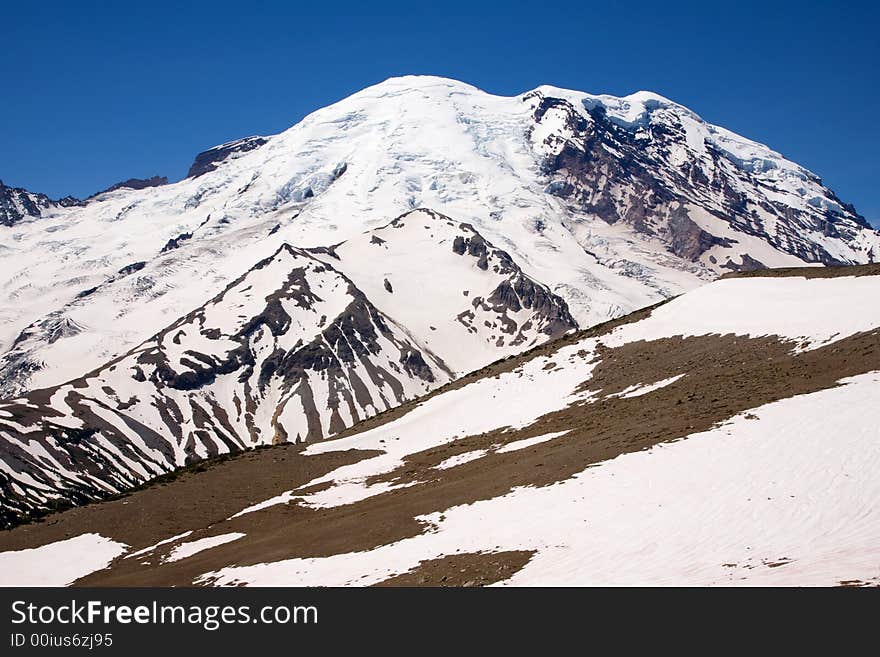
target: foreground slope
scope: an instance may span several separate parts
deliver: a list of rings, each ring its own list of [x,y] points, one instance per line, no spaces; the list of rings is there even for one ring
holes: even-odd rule
[[[880,506],[880,306],[867,302],[880,292],[880,266],[793,272],[722,279],[667,303],[512,357],[360,424],[337,440],[257,451],[112,502],[78,508],[0,536],[0,575],[7,583],[331,585],[410,584],[879,584]]]
[[[111,188],[83,202],[54,202],[20,190],[0,187],[0,225],[0,267],[7,274],[0,283],[0,398],[65,382],[125,353],[222,290],[244,270],[287,243],[305,247],[339,244],[417,207],[429,208],[473,227],[517,262],[525,274],[565,300],[576,323],[586,327],[675,295],[736,269],[873,262],[880,253],[880,235],[810,172],[767,147],[713,125],[671,100],[643,92],[620,98],[545,87],[511,97],[494,96],[452,79],[413,76],[388,80],[315,112],[281,134],[229,142],[198,155],[187,179],[171,184]],[[402,281],[418,272],[418,261],[395,262],[395,276]]]

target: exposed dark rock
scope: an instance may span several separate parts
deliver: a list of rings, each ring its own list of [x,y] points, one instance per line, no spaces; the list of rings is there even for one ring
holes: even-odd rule
[[[728,269],[734,272],[747,272],[767,269],[765,265],[747,254],[743,254],[741,258],[741,263],[737,264],[732,261],[730,261],[722,265],[721,268]]]
[[[563,198],[569,198],[575,191],[575,187],[570,183],[566,181],[553,181],[545,188],[545,192]]]
[[[493,269],[496,273],[512,273],[518,270],[511,258],[505,251],[493,247],[469,224],[461,224],[461,228],[469,234],[456,236],[453,241],[452,250],[459,255],[467,254],[477,259],[477,267],[485,271],[489,268],[490,251],[495,263]]]
[[[695,261],[706,251],[714,246],[730,246],[731,242],[726,239],[717,237],[700,228],[697,224],[690,219],[683,208],[678,208],[672,213],[668,222],[669,235],[671,239],[669,247],[673,253],[688,260]]]
[[[126,276],[141,270],[148,264],[144,261],[132,263],[122,268],[118,272],[120,276]]]
[[[411,348],[409,348],[401,351],[400,361],[406,371],[411,375],[430,382],[434,381],[433,373],[420,352]]]
[[[552,338],[558,337],[568,331],[577,328],[577,323],[571,315],[566,302],[543,285],[526,276],[507,252],[494,246],[486,240],[469,224],[459,224],[465,234],[455,236],[452,246],[453,253],[477,258],[477,267],[485,271],[491,267],[493,272],[507,276],[486,300],[478,296],[473,299],[472,306],[491,313],[500,324],[500,332],[513,336],[510,345],[522,345],[527,339],[527,333],[537,324],[541,326],[540,332]],[[458,314],[456,319],[472,332],[477,332],[473,324],[477,316],[471,309]],[[520,312],[524,308],[533,312],[532,320],[519,326],[508,314]],[[495,344],[499,347],[504,346],[504,341],[499,337]],[[494,323],[484,319],[484,326],[491,327]],[[463,291],[464,296],[468,296],[469,292]]]
[[[195,178],[214,170],[222,163],[235,154],[244,153],[260,147],[268,141],[266,137],[252,136],[224,144],[199,153],[196,157],[187,174],[187,178]]]
[[[326,247],[313,247],[306,250],[310,253],[317,254],[322,254],[327,255],[337,260],[341,259],[336,252],[337,245]]]
[[[185,233],[182,233],[176,237],[169,240],[168,241],[165,246],[161,249],[161,253],[163,253],[179,248],[182,242],[191,239],[193,235],[190,231]]]
[[[838,238],[841,236],[836,229],[834,223],[834,215],[829,215],[826,220],[824,225],[823,232],[824,236],[829,237]]]
[[[61,339],[73,336],[82,332],[82,327],[73,320],[68,317],[54,317],[41,322],[40,327],[45,332],[47,341],[50,345]]]
[[[546,287],[523,274],[520,273],[510,279],[502,282],[484,302],[478,297],[474,299],[474,305],[497,314],[502,324],[501,331],[512,336],[510,345],[520,345],[526,342],[528,333],[537,322],[542,327],[538,330],[552,340],[577,327],[577,323],[572,316],[565,301],[553,293]],[[521,326],[508,317],[508,312],[516,313],[524,308],[532,311],[532,319]],[[504,343],[498,343],[499,348]]]
[[[77,294],[75,298],[83,298],[88,296],[92,294],[98,290],[101,286],[95,286],[82,291]]]
[[[618,125],[605,111],[603,105],[585,102],[586,117],[568,101],[534,92],[524,97],[524,101],[536,101],[534,120],[539,124],[551,109],[564,115],[564,127],[545,139],[552,153],[542,164],[548,181],[545,191],[561,198],[575,212],[595,216],[611,224],[622,222],[632,226],[636,231],[665,240],[670,251],[688,260],[695,260],[711,246],[727,247],[731,244],[698,228],[678,210],[689,203],[702,208],[736,230],[762,239],[781,251],[794,255],[807,262],[829,265],[845,265],[808,236],[812,232],[847,241],[869,225],[851,206],[841,202],[832,191],[826,189],[825,194],[831,205],[838,204],[842,210],[798,209],[758,196],[752,198],[740,189],[758,185],[751,172],[727,153],[707,143],[706,148],[714,163],[706,168],[694,160],[675,165],[670,160],[671,147],[686,141],[686,131],[673,112],[664,112],[662,120],[652,121],[651,113],[661,107],[648,107],[647,114],[633,125]],[[772,234],[766,232],[758,208],[779,220]]]
[[[121,189],[126,189],[139,190],[154,187],[163,186],[168,184],[168,178],[164,176],[154,176],[144,179],[132,178],[115,184],[105,189],[98,192],[89,198],[93,198],[101,194],[107,193]]]
[[[82,201],[71,196],[55,201],[43,194],[30,192],[24,188],[8,187],[0,179],[0,225],[9,227],[26,218],[38,218],[42,216],[43,211],[59,207],[67,207],[83,205]]]

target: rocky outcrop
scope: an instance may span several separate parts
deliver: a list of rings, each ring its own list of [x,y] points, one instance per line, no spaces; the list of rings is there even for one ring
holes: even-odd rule
[[[747,254],[743,254],[741,258],[741,262],[738,264],[732,261],[729,261],[721,265],[722,268],[730,270],[732,272],[750,272],[754,271],[765,270],[766,266],[761,262],[753,258]]]
[[[671,252],[680,257],[693,261],[697,261],[701,255],[714,246],[730,246],[732,241],[717,237],[700,228],[687,214],[681,206],[672,211],[667,225],[670,243],[669,248]]]
[[[610,224],[621,222],[646,235],[663,240],[672,253],[692,262],[714,247],[731,248],[736,241],[719,237],[698,226],[688,214],[690,206],[697,207],[721,225],[726,224],[739,233],[760,238],[777,249],[807,262],[829,265],[846,264],[822,245],[822,235],[850,242],[858,252],[860,235],[871,226],[848,204],[842,203],[832,191],[822,187],[823,196],[812,199],[802,208],[781,202],[772,186],[757,174],[754,168],[774,164],[745,162],[706,140],[698,154],[685,120],[701,121],[687,110],[666,101],[645,101],[643,115],[625,122],[618,116],[610,116],[603,103],[584,100],[584,107],[577,107],[571,101],[535,91],[523,99],[535,103],[533,132],[546,121],[553,122],[553,129],[540,131],[547,136],[534,146],[543,154],[542,169],[548,180],[545,192],[561,198],[575,213],[596,217]],[[820,185],[821,181],[813,175],[810,182]],[[811,176],[808,171],[796,175]]]
[[[197,155],[187,174],[187,178],[196,178],[216,169],[221,163],[239,154],[245,153],[260,147],[266,143],[269,139],[259,136],[252,136],[214,147]]]
[[[501,335],[495,338],[496,346],[501,347],[507,344],[515,346],[533,344],[531,333],[537,331],[550,339],[554,339],[578,327],[564,299],[555,294],[545,285],[527,276],[507,252],[494,246],[481,235],[472,225],[463,223],[459,227],[464,233],[456,236],[452,242],[452,249],[454,253],[476,259],[476,268],[507,277],[486,297],[474,296],[471,304],[472,308],[458,315],[458,321],[475,331],[478,321],[474,311],[479,310],[491,314],[491,318],[484,317],[480,320],[485,327],[497,324]],[[529,311],[529,317],[524,321],[513,317],[523,311]]]
[[[166,176],[153,176],[145,179],[133,178],[117,183],[95,194],[94,196],[115,191],[121,189],[127,189],[138,190],[166,185],[170,182]]]
[[[40,218],[44,211],[81,205],[84,203],[70,195],[58,200],[53,200],[44,194],[30,192],[23,188],[6,186],[0,179],[0,225],[9,227],[27,218]]]

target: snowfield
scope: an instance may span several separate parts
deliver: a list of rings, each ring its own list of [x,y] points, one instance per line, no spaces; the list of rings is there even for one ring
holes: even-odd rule
[[[603,462],[551,487],[519,487],[502,497],[453,508],[421,518],[431,528],[424,534],[370,551],[222,569],[205,575],[204,580],[219,584],[278,585],[369,585],[414,568],[422,561],[460,552],[535,550],[535,557],[505,585],[831,585],[853,580],[880,583],[880,484],[875,476],[880,466],[880,371],[840,380],[839,387],[786,399],[742,413],[703,433]],[[589,339],[526,363],[522,368],[429,399],[401,419],[351,437],[310,446],[306,454],[349,449],[385,449],[385,454],[335,471],[303,487],[331,481],[334,486],[298,499],[310,506],[350,504],[386,489],[363,486],[364,480],[400,466],[406,456],[454,439],[504,426],[521,427],[565,403],[590,370],[566,365],[572,352],[596,350],[597,340]],[[880,327],[878,309],[857,302],[880,292],[880,278],[868,276],[860,278],[754,278],[722,280],[660,307],[645,320],[620,327],[601,340],[616,345],[666,336],[715,334],[776,335],[815,346]],[[624,391],[622,397],[644,396],[675,382],[680,376]],[[450,467],[486,456],[486,450],[466,452],[437,466]],[[566,440],[564,431],[519,442],[524,447],[550,440]],[[277,503],[296,499],[294,491]],[[521,447],[514,441],[502,452]]]
[[[614,346],[675,336],[723,335],[780,336],[799,346],[827,344],[859,332],[880,328],[880,305],[859,306],[858,300],[880,293],[880,279],[874,275],[857,278],[808,279],[802,278],[744,278],[718,281],[656,308],[647,319],[619,327],[601,338],[590,338],[565,347],[550,356],[538,356],[512,372],[485,379],[427,400],[398,420],[345,438],[310,445],[304,453],[310,455],[351,449],[384,451],[383,455],[338,469],[306,484],[303,488],[332,483],[332,487],[298,498],[294,490],[240,512],[241,514],[298,499],[311,506],[332,506],[351,503],[388,490],[384,485],[368,486],[363,483],[370,477],[387,473],[403,465],[406,456],[462,438],[502,428],[523,429],[543,415],[564,408],[575,399],[591,401],[595,398],[578,396],[577,387],[590,377],[591,362],[576,356],[579,352],[595,354],[599,345]],[[610,396],[626,398],[640,397],[677,382],[686,373],[662,380],[634,385]],[[501,452],[512,449],[513,443]]]
[[[753,336],[777,335],[800,343],[802,348],[817,348],[860,332],[873,330],[880,325],[880,304],[865,302],[879,293],[876,276],[847,278],[812,279],[793,277],[751,279],[745,278],[721,280],[692,292],[655,310],[649,320],[621,329],[617,334],[615,344],[675,335],[693,336],[717,333]]]
[[[89,533],[34,548],[17,551],[0,552],[0,586],[43,587],[67,586],[83,576],[106,567],[112,560],[127,552],[127,546],[97,534]]]

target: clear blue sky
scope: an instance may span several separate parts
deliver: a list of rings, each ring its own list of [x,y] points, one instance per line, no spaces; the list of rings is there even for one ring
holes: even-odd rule
[[[494,93],[515,94],[544,83],[598,93],[626,94],[641,89],[653,90],[692,108],[706,119],[763,142],[818,173],[842,197],[875,223],[880,219],[878,169],[880,82],[880,2],[801,2],[663,2],[570,0],[566,2],[349,2],[155,2],[138,3],[36,2],[5,3],[0,21],[0,123],[0,180],[57,197],[68,194],[86,196],[121,179],[158,174],[180,179],[199,150],[243,135],[279,133],[313,110],[390,76],[417,73],[455,77]]]

